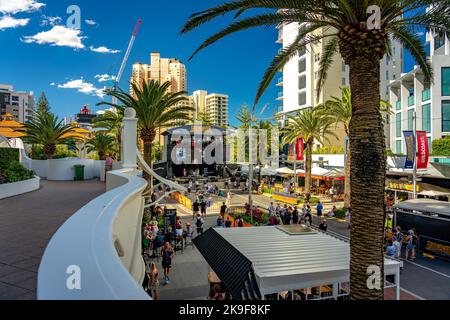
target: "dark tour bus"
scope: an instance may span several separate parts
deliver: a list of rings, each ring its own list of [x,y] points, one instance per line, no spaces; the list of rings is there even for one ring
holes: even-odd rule
[[[394,225],[401,227],[403,232],[408,232],[408,230],[415,229],[419,238],[418,248],[419,252],[427,254],[450,261],[450,203],[446,202],[428,199],[417,199],[415,200],[406,201],[394,206]]]

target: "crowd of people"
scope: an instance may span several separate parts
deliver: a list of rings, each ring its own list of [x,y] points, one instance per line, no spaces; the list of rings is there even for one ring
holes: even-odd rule
[[[390,229],[386,229],[384,239],[384,253],[388,256],[398,259],[402,258],[402,248],[404,248],[404,256],[406,260],[414,261],[416,258],[416,252],[418,244],[418,236],[414,228],[408,231],[406,237],[401,228],[402,227],[398,226],[396,228]]]

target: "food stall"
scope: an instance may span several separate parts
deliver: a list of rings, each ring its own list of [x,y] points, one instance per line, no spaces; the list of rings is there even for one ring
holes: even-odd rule
[[[209,265],[215,272],[235,300],[295,299],[316,300],[346,300],[349,294],[350,264],[350,245],[345,239],[321,232],[315,229],[300,226],[296,229],[292,226],[273,227],[245,228],[237,229],[211,228],[202,235],[194,239],[194,243]],[[384,264],[387,288],[395,288],[397,301],[400,297],[400,261],[386,257]],[[388,281],[391,277],[395,278],[393,283]],[[280,248],[283,248],[283,255],[280,256]]]

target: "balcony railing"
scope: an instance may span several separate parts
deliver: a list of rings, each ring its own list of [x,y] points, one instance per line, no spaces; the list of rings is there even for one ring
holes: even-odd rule
[[[427,101],[431,99],[431,90],[429,89],[427,89],[423,91],[422,94],[422,100],[423,102]]]
[[[413,95],[411,96],[409,96],[408,99],[408,106],[411,107],[409,106],[414,106],[415,104],[415,96]]]
[[[277,100],[283,100],[283,92],[279,92],[277,98]]]
[[[277,82],[277,86],[283,86],[283,77],[280,77]]]

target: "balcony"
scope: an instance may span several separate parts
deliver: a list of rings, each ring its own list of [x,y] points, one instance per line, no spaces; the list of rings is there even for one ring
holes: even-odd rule
[[[425,89],[422,93],[422,102],[429,101],[431,98],[431,90],[429,89]]]
[[[401,110],[402,106],[402,102],[400,100],[396,102],[396,109],[397,111]]]
[[[278,37],[276,41],[277,44],[283,44],[283,31],[284,30],[280,29],[278,35]]]
[[[415,96],[413,95],[411,96],[409,96],[408,99],[408,107],[414,106],[415,104]]]
[[[276,86],[280,86],[279,87],[283,86],[283,77],[280,77],[277,82]]]
[[[283,92],[279,92],[278,95],[277,99],[275,100],[279,101],[282,101],[284,99],[283,94]]]

